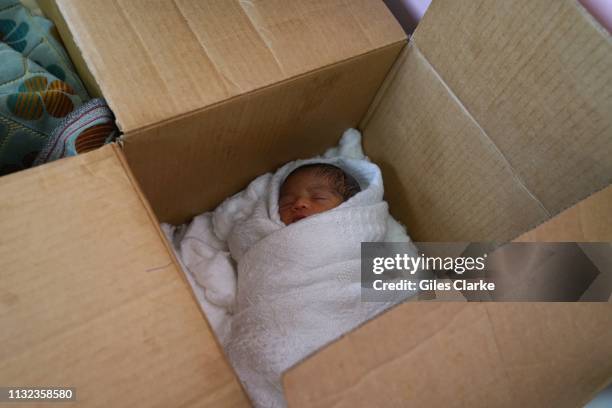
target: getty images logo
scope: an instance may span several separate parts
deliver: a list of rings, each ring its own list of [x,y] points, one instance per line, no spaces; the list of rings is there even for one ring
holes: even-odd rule
[[[462,274],[467,271],[482,271],[486,267],[485,262],[487,253],[480,257],[432,257],[421,254],[415,257],[407,254],[396,254],[395,256],[389,257],[377,257],[373,258],[373,263],[372,272],[377,275],[383,274],[387,271],[405,271],[412,275],[419,271],[431,271],[435,270],[440,271],[453,271],[458,274]]]

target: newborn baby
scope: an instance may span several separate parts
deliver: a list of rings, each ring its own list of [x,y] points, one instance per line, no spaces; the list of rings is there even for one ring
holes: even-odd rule
[[[368,160],[342,157],[312,159],[289,163],[275,172],[260,176],[243,193],[228,200],[212,218],[218,231],[227,231],[228,249],[237,265],[237,294],[230,326],[224,346],[228,356],[256,407],[285,407],[281,380],[282,373],[322,346],[337,338],[400,300],[393,299],[386,302],[361,302],[361,242],[374,242],[386,240],[391,224],[387,203],[383,199],[383,187],[380,169]],[[239,211],[232,212],[232,218],[226,216],[227,209],[239,208],[235,203],[241,203]],[[252,205],[246,205],[252,196]]]
[[[259,176],[244,190],[229,198],[213,212],[196,217],[188,227],[177,235],[180,241],[178,255],[187,270],[190,283],[205,289],[205,301],[202,305],[232,364],[256,408],[285,407],[281,377],[284,372],[317,350],[391,306],[405,299],[405,294],[382,302],[367,302],[361,300],[361,242],[409,242],[404,228],[389,216],[380,169],[362,154],[359,132],[350,129],[344,135],[338,147],[330,150],[325,156],[288,163],[274,172]]]
[[[361,190],[356,180],[339,168],[333,165],[321,163],[315,163],[299,167],[289,174],[280,188],[279,201],[279,213],[281,220],[285,225],[289,225],[306,217],[332,209],[336,207],[356,194]]]

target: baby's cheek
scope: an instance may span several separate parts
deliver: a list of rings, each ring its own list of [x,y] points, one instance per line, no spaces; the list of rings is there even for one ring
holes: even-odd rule
[[[332,209],[337,206],[335,205],[325,204],[327,205],[321,205],[314,207],[312,212],[310,213],[312,214],[316,214],[321,213]]]
[[[283,223],[287,224],[289,220],[289,212],[286,210],[280,210],[279,213],[280,218]]]
[[[326,210],[330,210],[339,206],[342,202],[341,201],[339,202],[332,202],[328,204]]]

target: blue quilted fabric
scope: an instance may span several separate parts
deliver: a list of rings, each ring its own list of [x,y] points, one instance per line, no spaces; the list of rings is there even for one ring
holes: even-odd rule
[[[76,74],[68,56],[58,40],[53,24],[47,19],[34,15],[17,0],[0,0],[0,176],[29,167],[47,142],[54,128],[71,112],[90,99],[82,83]]]

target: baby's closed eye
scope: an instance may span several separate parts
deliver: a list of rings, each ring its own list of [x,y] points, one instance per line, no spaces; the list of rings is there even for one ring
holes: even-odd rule
[[[293,201],[294,200],[292,196],[286,195],[285,196],[281,196],[279,199],[279,206],[285,206],[291,204]]]

